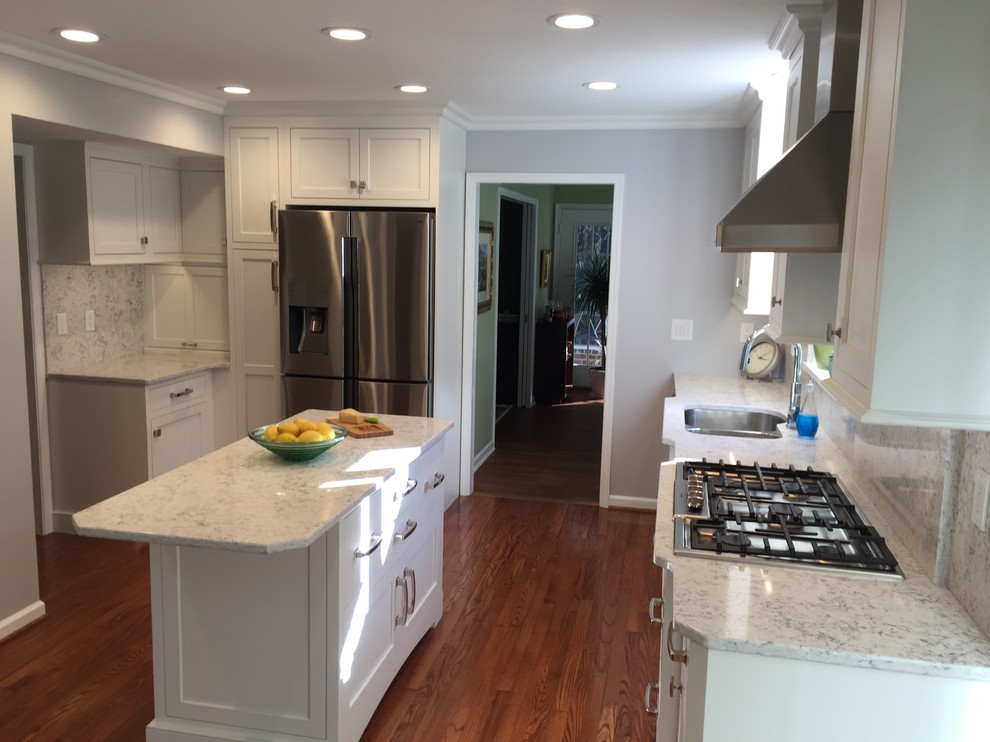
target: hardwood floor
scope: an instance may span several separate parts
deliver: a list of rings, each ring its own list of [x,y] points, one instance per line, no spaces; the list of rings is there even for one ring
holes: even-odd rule
[[[556,742],[646,741],[654,739],[655,721],[643,708],[644,686],[656,676],[659,636],[645,610],[660,578],[651,561],[654,513],[603,510],[593,505],[518,499],[530,492],[545,497],[539,471],[563,454],[544,451],[519,467],[518,477],[486,486],[490,496],[462,498],[445,514],[444,616],[421,643],[393,683],[362,738],[363,742],[511,741]],[[0,740],[139,741],[153,716],[150,604],[147,548],[143,545],[54,534],[38,539],[41,590],[49,615],[0,643]],[[573,496],[576,482],[566,489]]]

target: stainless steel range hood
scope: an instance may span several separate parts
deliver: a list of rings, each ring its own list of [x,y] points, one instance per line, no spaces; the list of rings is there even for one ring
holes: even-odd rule
[[[851,136],[863,8],[862,0],[825,0],[823,12],[814,125],[742,197],[716,227],[716,244],[722,252],[841,252],[851,147]]]

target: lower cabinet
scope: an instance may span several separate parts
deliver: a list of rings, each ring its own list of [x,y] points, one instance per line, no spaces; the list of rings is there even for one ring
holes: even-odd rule
[[[75,533],[70,518],[74,513],[193,460],[214,450],[212,376],[210,372],[198,372],[152,385],[102,380],[52,377],[47,380],[51,456],[54,527],[57,532]]]
[[[435,467],[442,461],[443,443],[441,439],[361,501],[322,537],[306,548],[263,554],[151,543],[152,610],[156,716],[146,731],[148,742],[263,739],[272,741],[313,740],[357,742],[393,679],[425,633],[440,620],[442,612],[443,476]]]

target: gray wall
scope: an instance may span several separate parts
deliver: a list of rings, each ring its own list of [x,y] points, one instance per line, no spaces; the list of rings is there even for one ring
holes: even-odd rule
[[[468,132],[467,165],[468,172],[515,173],[622,173],[624,177],[624,202],[617,211],[622,218],[618,282],[619,308],[610,332],[617,345],[608,367],[615,376],[616,399],[607,401],[613,411],[612,463],[608,489],[611,497],[643,499],[645,507],[655,503],[659,464],[667,454],[660,441],[663,399],[672,392],[672,375],[675,370],[732,374],[737,372],[741,316],[730,303],[735,257],[720,254],[713,245],[715,224],[738,197],[741,177],[743,142],[742,130],[697,130],[485,132]],[[693,342],[670,341],[670,322],[673,318],[694,320]]]

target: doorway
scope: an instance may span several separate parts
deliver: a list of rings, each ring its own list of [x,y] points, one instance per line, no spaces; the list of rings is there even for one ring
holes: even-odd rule
[[[560,267],[553,264],[555,240],[555,205],[559,203],[580,203],[589,199],[573,198],[573,194],[582,188],[598,188],[598,198],[589,200],[595,205],[612,202],[614,223],[611,282],[614,286],[618,273],[620,236],[617,228],[622,195],[622,175],[600,174],[583,175],[573,174],[468,174],[465,239],[471,244],[478,239],[478,221],[496,216],[490,202],[482,199],[483,189],[503,186],[535,198],[540,206],[536,215],[537,237],[532,255],[524,263],[532,271],[529,286],[533,287],[534,303],[529,308],[529,319],[535,330],[537,316],[536,307],[541,308],[540,317],[554,301],[561,306],[572,305],[574,300],[557,300],[553,293],[554,271]],[[493,413],[489,429],[483,420],[495,403],[494,377],[490,379],[491,385],[490,397],[486,395],[484,374],[489,362],[494,368],[496,358],[487,356],[489,344],[486,327],[495,325],[494,318],[486,317],[483,309],[475,308],[474,292],[465,293],[465,315],[474,320],[464,323],[465,370],[472,370],[464,376],[462,403],[463,425],[461,436],[462,465],[460,475],[461,492],[474,492],[474,472],[494,450],[495,424]],[[605,508],[609,503],[612,414],[609,385],[611,380],[607,379],[602,414],[600,463],[597,490],[597,503]],[[465,262],[465,284],[475,284],[478,267],[477,257],[471,249]],[[486,427],[490,432],[491,447],[475,446]],[[617,322],[612,291],[610,316],[613,326]],[[532,340],[522,346],[533,350]]]

